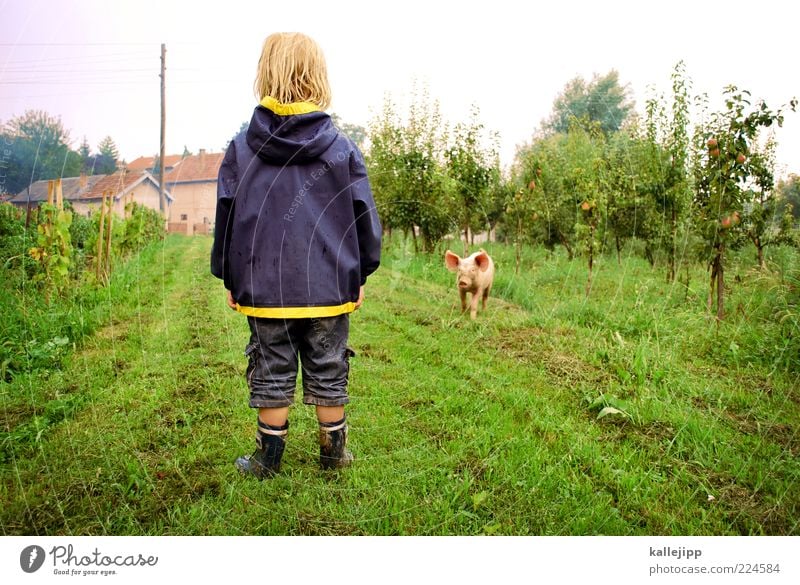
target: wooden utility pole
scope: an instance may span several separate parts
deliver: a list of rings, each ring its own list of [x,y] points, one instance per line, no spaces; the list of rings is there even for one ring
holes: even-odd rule
[[[161,45],[161,71],[160,75],[161,81],[161,110],[160,133],[159,188],[159,204],[162,215],[166,217],[166,205],[164,183],[165,139],[165,130],[166,126],[165,121],[165,57],[166,51],[164,42]]]
[[[113,215],[114,199],[113,192],[109,192],[108,204],[109,206],[107,216],[107,235],[105,243],[106,247],[105,256],[105,270],[106,278],[110,278],[111,268],[111,247]]]
[[[98,238],[97,243],[96,266],[96,278],[98,282],[100,281],[103,264],[102,258],[103,250],[104,222],[105,216],[107,192],[105,190],[102,195],[102,201],[100,209]]]

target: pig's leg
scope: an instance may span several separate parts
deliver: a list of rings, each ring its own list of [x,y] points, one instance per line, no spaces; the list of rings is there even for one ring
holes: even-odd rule
[[[490,291],[490,287],[488,287],[483,291],[482,298],[482,310],[484,310],[485,312],[486,307],[486,303],[489,296]]]
[[[463,289],[459,289],[459,291],[461,302],[462,313],[466,311],[466,298],[467,292]]]
[[[470,305],[470,316],[472,320],[476,319],[478,306],[479,295],[476,290],[476,292],[472,293]]]

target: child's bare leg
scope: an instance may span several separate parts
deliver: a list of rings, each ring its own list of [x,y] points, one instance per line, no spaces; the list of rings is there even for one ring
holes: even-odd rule
[[[258,415],[259,420],[271,426],[280,427],[286,423],[288,416],[289,407],[281,407],[277,408],[259,408]]]
[[[344,406],[323,406],[317,405],[316,408],[317,417],[319,422],[327,423],[339,421],[344,418]]]

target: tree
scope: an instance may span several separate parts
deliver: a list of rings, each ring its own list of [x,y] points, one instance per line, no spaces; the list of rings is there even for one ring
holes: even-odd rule
[[[686,75],[684,63],[679,61],[672,72],[672,94],[671,117],[663,113],[660,121],[653,118],[655,109],[648,103],[648,137],[653,145],[655,156],[662,155],[663,187],[658,198],[657,203],[663,214],[661,243],[667,252],[667,282],[673,282],[677,274],[677,248],[681,227],[685,228],[691,202],[689,134],[689,81]],[[659,142],[655,125],[660,125],[663,138]]]
[[[455,195],[458,201],[455,212],[460,215],[459,223],[464,236],[464,254],[468,253],[469,237],[470,231],[479,230],[486,226],[487,211],[489,204],[489,189],[492,178],[493,166],[497,161],[497,146],[487,148],[481,144],[484,127],[478,120],[479,110],[473,106],[470,122],[456,125],[453,144],[445,153],[449,173],[454,182]]]
[[[548,250],[553,250],[558,245],[564,246],[570,260],[574,257],[576,215],[576,203],[574,195],[565,183],[570,165],[566,154],[567,135],[563,134],[554,135],[537,137],[532,144],[521,148],[517,153],[515,181],[522,189],[516,191],[508,209],[509,213],[513,211],[514,217],[509,219],[519,225],[507,227],[518,234],[517,241],[522,237],[520,230],[526,225],[532,225],[528,238],[543,243]]]
[[[415,95],[405,121],[401,122],[390,99],[386,99],[383,110],[370,124],[370,150],[368,158],[370,177],[382,223],[388,229],[396,228],[412,235],[415,251],[419,250],[417,239],[417,227],[422,238],[422,246],[425,252],[431,253],[444,236],[454,228],[452,195],[453,183],[442,160],[446,135],[437,104],[429,100],[426,91],[421,95]]]
[[[614,134],[609,140],[604,157],[603,176],[604,188],[607,193],[607,209],[608,227],[614,239],[618,262],[621,263],[621,252],[624,242],[631,238],[638,238],[645,243],[645,255],[652,266],[655,262],[654,247],[659,231],[661,220],[658,214],[655,195],[660,191],[662,171],[662,153],[654,148],[650,141],[639,135],[636,126]]]
[[[795,221],[800,220],[800,176],[791,173],[786,179],[779,180],[775,190],[776,193],[777,205],[776,213],[782,217],[788,208]]]
[[[729,86],[725,90],[725,109],[714,114],[700,139],[705,141],[706,155],[699,160],[696,170],[696,187],[695,201],[698,211],[697,223],[703,240],[702,256],[709,264],[711,270],[709,293],[707,305],[710,313],[716,294],[718,322],[724,318],[724,263],[726,248],[737,246],[742,238],[741,218],[747,199],[745,191],[754,171],[749,159],[753,149],[753,144],[760,129],[783,124],[783,110],[772,111],[762,100],[751,107],[748,91]],[[792,99],[788,105],[794,112],[797,101]]]
[[[363,150],[367,136],[367,130],[362,126],[345,122],[335,113],[331,113],[331,119],[335,127],[336,127],[353,141],[360,150]]]
[[[761,147],[753,146],[748,162],[753,181],[749,188],[744,191],[744,213],[742,219],[744,232],[756,248],[759,268],[764,269],[764,250],[769,245],[792,243],[794,239],[791,212],[793,206],[790,204],[779,209],[774,190],[775,185],[774,178],[775,159],[774,155],[776,144],[773,135],[770,135]]]
[[[39,180],[75,176],[80,173],[81,161],[79,154],[70,150],[69,144],[70,138],[60,119],[40,110],[28,110],[23,114],[8,121],[2,130],[2,143],[10,146],[10,155],[5,180],[5,188],[11,193],[17,193],[25,189],[32,183]]]
[[[116,145],[110,136],[105,136],[98,145],[98,155],[95,162],[94,169],[95,173],[100,174],[113,174],[117,169],[117,164],[119,160],[119,153]]]
[[[82,163],[85,170],[88,162],[90,162],[91,148],[85,135],[77,152],[81,158]]]
[[[577,77],[567,83],[564,89],[554,102],[552,115],[543,125],[546,130],[553,133],[564,133],[568,132],[574,119],[598,124],[603,133],[607,136],[618,130],[632,109],[634,104],[630,99],[628,86],[620,86],[619,75],[615,69],[603,76],[594,75],[592,81],[587,82],[581,77]]]
[[[242,122],[240,126],[238,131],[228,140],[222,149],[223,152],[226,152],[230,144],[241,132],[246,131],[249,126],[249,120],[247,120]]]

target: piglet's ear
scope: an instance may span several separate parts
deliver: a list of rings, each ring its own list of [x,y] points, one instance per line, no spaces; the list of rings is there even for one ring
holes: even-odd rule
[[[489,256],[485,251],[481,250],[481,252],[475,256],[475,262],[478,266],[481,271],[485,272],[489,267]]]
[[[460,257],[449,250],[445,251],[445,265],[449,271],[456,271],[460,262]]]

